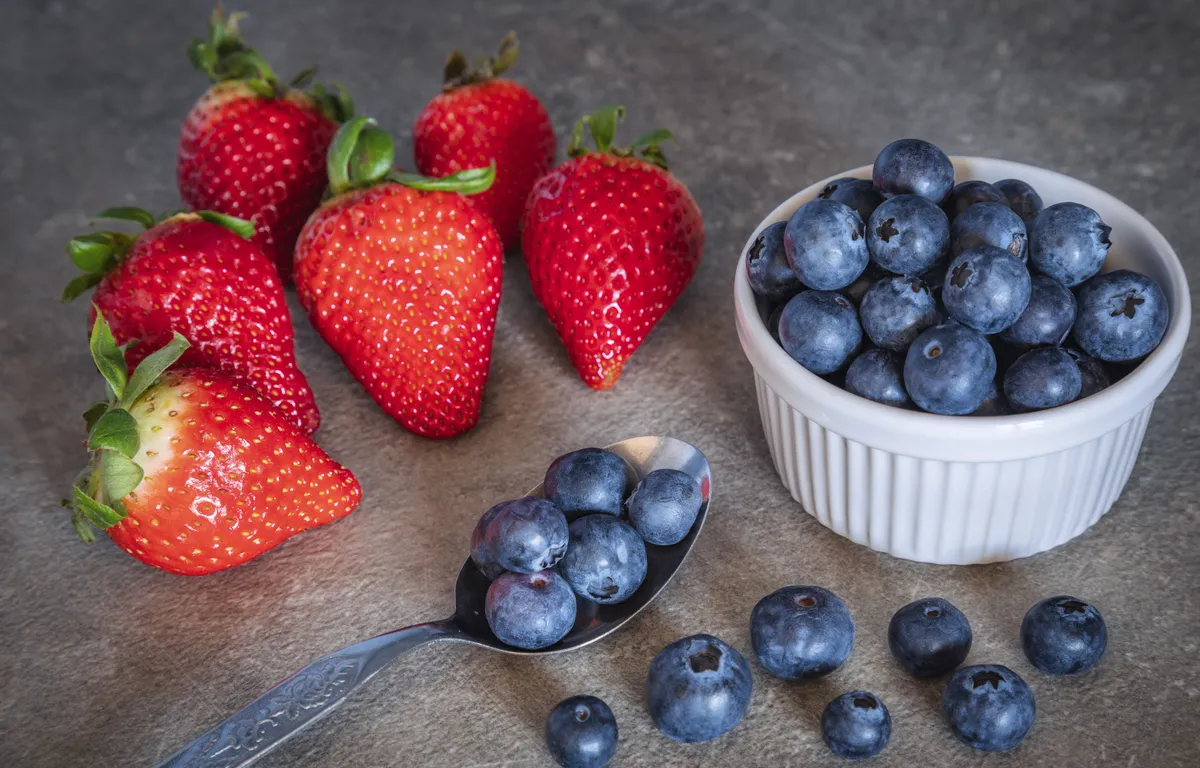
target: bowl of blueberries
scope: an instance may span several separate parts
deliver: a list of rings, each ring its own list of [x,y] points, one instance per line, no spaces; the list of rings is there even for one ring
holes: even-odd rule
[[[901,139],[886,146],[873,163],[814,184],[783,203],[758,226],[742,252],[735,279],[736,323],[742,347],[754,370],[761,420],[775,467],[793,497],[822,524],[860,544],[907,559],[948,565],[1003,561],[1043,552],[1081,534],[1112,506],[1130,475],[1154,404],[1177,368],[1191,322],[1189,293],[1181,264],[1168,242],[1145,218],[1112,196],[1075,178],[1024,164],[978,157],[953,157],[920,139]]]

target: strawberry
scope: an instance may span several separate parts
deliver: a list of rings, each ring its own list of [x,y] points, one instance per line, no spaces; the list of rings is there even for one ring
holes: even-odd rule
[[[178,214],[158,223],[150,213],[135,207],[104,210],[98,217],[140,222],[147,230],[135,237],[120,232],[98,232],[74,238],[67,249],[84,273],[69,284],[62,298],[69,301],[97,283],[90,322],[94,322],[97,309],[110,319],[112,332],[120,345],[137,340],[125,353],[130,368],[169,342],[176,331],[192,344],[182,357],[183,366],[216,368],[229,374],[263,394],[307,435],[317,430],[321,417],[306,379],[295,363],[293,331],[282,286],[270,260],[251,239],[254,230],[250,223],[212,212]]]
[[[477,421],[487,376],[501,287],[503,254],[501,243],[489,221],[462,194],[485,190],[494,177],[494,168],[472,169],[439,180],[391,171],[394,149],[391,137],[365,118],[355,118],[342,127],[330,148],[329,167],[331,197],[310,218],[297,241],[294,276],[299,299],[315,327],[377,403],[406,429],[427,437],[448,438],[470,429]]]
[[[94,540],[93,526],[105,530],[113,541],[136,559],[165,571],[186,575],[203,575],[244,563],[298,533],[348,515],[361,500],[361,488],[350,471],[333,461],[264,398],[222,372],[210,369],[168,369],[189,346],[177,333],[169,343],[144,359],[131,374],[103,314],[98,315],[90,339],[93,358],[108,384],[111,399],[87,411],[91,462],[75,483],[72,499],[63,503],[73,508],[72,523],[84,541]]]
[[[251,220],[256,226],[256,240],[276,265],[283,280],[289,279],[295,240],[307,216],[318,206],[326,184],[324,157],[339,124],[353,109],[344,91],[334,95],[317,85],[311,94],[298,90],[314,73],[304,72],[289,85],[283,85],[257,53],[246,47],[238,29],[239,13],[225,16],[218,5],[210,21],[209,40],[194,40],[188,51],[193,64],[215,83],[194,105],[184,121],[177,157],[177,181],[183,204],[194,210],[205,209]]]
[[[512,32],[503,41],[496,57],[480,61],[470,69],[464,55],[456,49],[445,64],[443,92],[431,100],[419,115],[412,131],[416,166],[422,174],[438,177],[495,163],[497,179],[491,188],[472,197],[472,201],[492,222],[507,250],[519,246],[519,227],[525,200],[535,181],[553,166],[557,138],[546,109],[532,93],[515,82],[497,77],[513,66],[518,56],[518,43]]]
[[[673,137],[663,129],[652,131],[635,140],[630,148],[618,149],[611,146],[617,124],[625,115],[622,107],[606,107],[576,123],[569,148],[569,160],[539,180],[529,195],[523,222],[522,245],[535,296],[547,312],[581,378],[593,389],[608,389],[616,383],[626,362],[689,283],[701,259],[705,234],[699,208],[685,186],[669,173],[659,144]],[[588,127],[599,151],[590,152],[582,146],[584,125]]]

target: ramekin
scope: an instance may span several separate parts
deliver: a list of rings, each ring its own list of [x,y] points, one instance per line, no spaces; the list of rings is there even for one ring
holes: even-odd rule
[[[740,255],[734,286],[737,333],[753,369],[762,425],[776,470],[793,498],[826,527],[857,543],[904,559],[941,564],[966,564],[1004,561],[1044,552],[1081,534],[1108,510],[1120,494],[1135,463],[1154,403],[1177,369],[1191,323],[1190,297],[1182,264],[1162,234],[1135,210],[1097,188],[1059,173],[1019,163],[976,157],[953,157],[957,180],[1020,178],[1030,183],[1048,204],[1071,200],[1095,208],[1113,231],[1105,269],[1130,268],[1155,278],[1167,296],[1172,315],[1162,344],[1131,373],[1103,392],[1065,406],[1036,413],[998,417],[949,417],[899,409],[860,398],[812,374],[790,358],[772,338],[764,322],[766,306],[753,295],[745,273],[746,252],[762,228],[787,218],[833,179],[846,176],[870,179],[872,166],[856,168],[815,183],[784,202],[759,224]]]

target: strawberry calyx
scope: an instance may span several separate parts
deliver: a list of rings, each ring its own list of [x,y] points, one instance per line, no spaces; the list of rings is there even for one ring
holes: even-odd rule
[[[331,88],[312,82],[316,74],[316,66],[301,72],[288,83],[283,83],[257,51],[248,46],[242,36],[239,24],[247,15],[243,12],[226,13],[218,1],[209,19],[207,39],[193,39],[188,47],[188,57],[193,66],[204,74],[214,83],[239,81],[264,98],[283,98],[293,91],[300,91],[310,98],[325,116],[340,124],[353,115],[353,101],[341,84],[333,84]]]
[[[519,45],[515,32],[509,32],[503,39],[495,56],[485,56],[477,58],[474,64],[469,63],[465,55],[458,49],[453,50],[447,60],[443,72],[443,91],[450,91],[464,86],[486,82],[499,76],[511,68],[516,62],[519,55]]]
[[[66,250],[72,261],[83,273],[69,282],[63,291],[60,301],[68,303],[96,285],[121,262],[138,235],[115,231],[98,231],[76,236],[67,243]],[[183,212],[171,211],[157,216],[141,208],[123,206],[104,209],[91,219],[91,223],[101,220],[112,220],[134,222],[146,230],[170,220],[198,219],[221,226],[246,239],[252,239],[256,229],[252,222],[212,211]]]
[[[72,510],[72,525],[81,539],[89,543],[95,539],[93,528],[103,530],[119,523],[129,515],[121,499],[137,488],[143,480],[144,470],[134,460],[141,448],[137,421],[130,411],[131,407],[190,346],[187,340],[177,332],[169,343],[148,356],[130,373],[127,368],[124,349],[118,346],[106,320],[98,309],[89,344],[94,362],[107,384],[108,399],[89,408],[84,415],[88,433],[87,446],[91,454],[87,468],[75,479],[71,497],[61,503]]]
[[[394,141],[388,133],[378,127],[374,119],[366,117],[355,117],[344,123],[333,138],[327,156],[327,174],[329,182],[329,196],[333,197],[355,189],[362,189],[388,182],[396,183],[424,191],[447,191],[470,195],[485,191],[495,181],[495,162],[486,167],[468,169],[439,178],[398,171],[392,168],[395,157]]]
[[[614,147],[613,143],[618,125],[624,118],[626,112],[624,106],[602,106],[593,113],[581,117],[574,126],[567,151],[568,157],[575,158],[588,154],[591,150],[584,145],[584,132],[585,126],[595,145],[597,152],[609,154],[619,157],[637,157],[663,169],[668,169],[668,163],[660,145],[668,141],[674,141],[674,135],[668,130],[659,128],[649,131],[636,138],[629,147]]]

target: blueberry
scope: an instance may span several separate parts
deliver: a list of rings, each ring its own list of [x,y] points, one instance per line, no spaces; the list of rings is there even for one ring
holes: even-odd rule
[[[951,192],[942,205],[947,216],[952,220],[972,206],[978,203],[988,202],[1006,204],[1007,200],[1006,195],[990,183],[979,180],[969,180],[954,186]]]
[[[867,291],[880,279],[889,274],[874,264],[868,264],[867,268],[855,281],[840,292],[854,304],[858,306]]]
[[[486,541],[486,532],[491,522],[502,509],[513,502],[507,501],[498,504],[489,509],[479,520],[472,534],[471,543],[471,558],[483,575],[490,580],[494,579],[504,572],[504,568],[498,564],[488,549]]]
[[[863,221],[854,210],[842,203],[830,200],[816,199],[801,206],[789,219],[785,232],[785,246],[789,263],[802,283],[814,289],[833,290],[847,286],[861,275],[869,260]]]
[[[1075,360],[1080,370],[1081,376],[1081,389],[1078,400],[1097,393],[1110,386],[1112,381],[1104,363],[1089,357],[1075,346],[1065,346],[1064,348]]]
[[[1069,287],[1078,285],[1099,272],[1104,263],[1111,244],[1109,237],[1112,229],[1104,224],[1097,212],[1086,206],[1070,201],[1046,207],[1030,227],[1030,260],[1033,267]]]
[[[569,547],[559,566],[559,570],[576,593],[584,598],[598,603],[613,604],[626,600],[640,587],[646,576],[647,560],[644,542],[635,529],[625,522],[605,514],[594,514],[582,517],[571,523]]]
[[[1065,340],[1074,324],[1076,315],[1076,300],[1070,290],[1052,278],[1040,274],[1031,276],[1031,291],[1029,303],[1015,323],[999,335],[1000,340],[1017,348],[1026,350],[1037,346],[1058,345]]]
[[[799,292],[804,287],[788,262],[784,244],[784,232],[786,228],[786,222],[777,222],[766,227],[753,242],[747,254],[746,265],[749,284],[754,292],[772,302],[782,302]]]
[[[903,194],[915,194],[940,204],[950,192],[954,182],[954,168],[948,156],[933,144],[917,139],[901,139],[891,143],[882,150],[874,162],[872,178],[875,187],[887,198]]]
[[[1081,371],[1073,358],[1060,347],[1043,347],[1029,351],[1016,360],[1005,372],[1003,386],[1006,399],[1017,412],[1026,412],[1056,407],[1072,402],[1078,398],[1082,385]]]
[[[832,181],[823,188],[817,197],[843,203],[856,211],[864,222],[868,221],[871,215],[884,199],[870,180],[858,179],[850,177],[844,177]]]
[[[835,670],[843,664],[852,651],[855,629],[853,617],[844,602],[828,589],[811,586],[790,586],[782,588],[760,600],[752,611],[750,629],[755,655],[765,670],[776,677],[793,680],[821,677]]]
[[[870,692],[857,691],[841,695],[830,702],[822,714],[821,723],[823,737],[830,750],[838,757],[855,760],[869,758],[881,752],[887,744],[891,734],[892,726],[890,715],[883,701]]]
[[[903,366],[899,357],[894,353],[883,349],[873,348],[864,352],[853,361],[846,373],[845,388],[852,393],[877,402],[897,407],[906,408],[911,407],[911,402],[904,388],[903,379]]]
[[[943,287],[942,299],[948,314],[953,319],[984,334],[997,333],[1013,325],[1028,306],[1032,289],[1031,276],[1023,263],[1009,252],[993,246],[979,246],[962,252],[950,263]]]
[[[576,615],[576,599],[567,581],[555,571],[548,570],[532,574],[505,573],[496,578],[488,589],[485,602],[485,615],[490,628],[499,640],[508,645],[530,650],[547,647],[561,640],[573,626]]]
[[[889,272],[905,275],[919,275],[948,253],[949,237],[949,225],[945,215],[936,204],[919,195],[899,195],[889,199],[878,207],[870,219],[866,229],[867,245],[873,262]]]
[[[567,698],[554,707],[546,721],[545,736],[551,756],[563,768],[602,768],[609,763],[616,751],[618,742],[618,727],[612,710],[604,701],[594,696],[578,695]]]
[[[983,245],[995,246],[1007,251],[1024,263],[1027,259],[1028,241],[1025,224],[1016,213],[1002,203],[982,202],[971,206],[955,218],[950,228],[950,250],[955,257],[968,249]]]
[[[580,514],[598,512],[620,516],[627,486],[627,467],[623,459],[610,451],[594,448],[586,448],[560,456],[550,466],[545,476],[544,487],[545,496],[567,515],[570,520]]]
[[[674,469],[660,469],[651,472],[639,482],[627,502],[627,511],[630,523],[646,543],[662,546],[675,545],[687,535],[695,521],[703,501],[700,485],[690,474]]]
[[[958,738],[975,749],[990,751],[1002,751],[1014,748],[1023,740],[1033,725],[1036,712],[1034,696],[1028,685],[1019,675],[1002,665],[976,665],[958,669],[943,692],[942,701],[943,718]]]
[[[895,659],[916,677],[936,677],[954,670],[965,660],[971,648],[973,637],[969,623],[965,615],[949,602],[940,598],[925,598],[908,604],[896,612],[889,623],[888,634],[888,645]]]
[[[937,302],[927,284],[922,279],[897,276],[890,276],[877,281],[864,296],[859,309],[859,316],[863,330],[873,343],[880,347],[896,351],[904,351],[921,332],[937,323],[939,318]]]
[[[1040,214],[1044,207],[1042,199],[1033,187],[1020,179],[1004,179],[992,185],[1004,195],[1008,206],[1028,225]]]
[[[847,364],[857,351],[862,341],[862,331],[856,310],[849,300],[836,292],[811,290],[802,292],[788,302],[783,311],[780,321],[780,344],[791,357],[812,372],[823,375],[837,371]]]
[[[971,416],[999,416],[1010,415],[1014,413],[1004,397],[1002,385],[994,378],[991,383],[987,394],[980,406],[970,413]]]
[[[503,504],[486,527],[484,538],[485,545],[493,560],[505,570],[526,574],[553,568],[565,554],[568,541],[567,521],[561,510],[552,503],[542,498],[525,497]]]
[[[1026,613],[1021,626],[1021,639],[1024,652],[1030,663],[1043,672],[1053,675],[1075,674],[1093,668],[1100,660],[1107,646],[1107,631],[1104,619],[1095,607],[1074,597],[1056,596],[1037,603]]]
[[[779,331],[780,325],[780,321],[785,305],[781,304],[773,308],[769,314],[766,324],[770,334],[776,343],[780,343],[780,336]]]
[[[679,742],[692,743],[712,740],[729,731],[741,720],[749,706],[752,690],[752,673],[748,662],[742,654],[715,636],[698,634],[674,642],[658,653],[652,662],[645,686],[645,696],[650,714],[659,732]]]
[[[904,368],[905,387],[910,397],[923,410],[944,415],[967,415],[978,409],[990,393],[996,373],[995,353],[985,337],[977,331],[956,323],[947,323],[926,330],[916,339],[907,352]]]
[[[1074,333],[1075,342],[1091,357],[1108,362],[1126,362],[1140,359],[1155,349],[1165,335],[1169,313],[1166,297],[1155,281],[1144,275],[1127,270],[1118,270],[1092,277],[1077,292],[1078,310]]]

